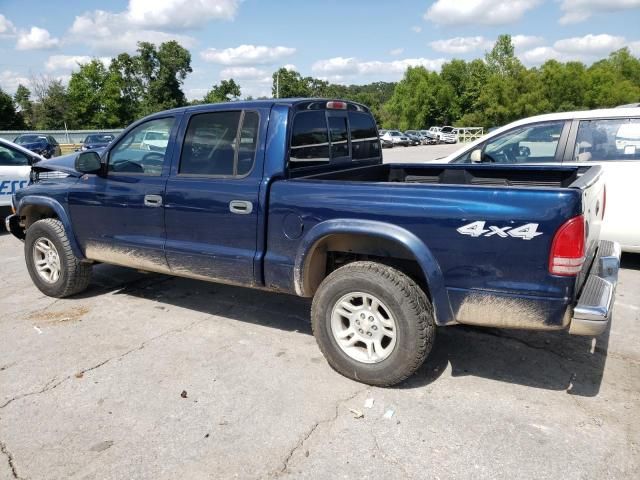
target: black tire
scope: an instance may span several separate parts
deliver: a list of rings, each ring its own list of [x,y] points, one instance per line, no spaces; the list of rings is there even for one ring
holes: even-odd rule
[[[326,277],[317,290],[312,303],[312,329],[320,349],[332,368],[344,376],[366,384],[378,386],[391,386],[404,380],[415,372],[423,363],[431,350],[435,336],[435,325],[431,305],[424,291],[409,277],[393,267],[373,262],[361,261],[349,264],[336,270]],[[361,292],[375,296],[388,307],[396,321],[397,334],[395,346],[389,356],[378,363],[365,363],[354,359],[347,355],[338,344],[331,330],[331,315],[334,306],[343,296],[353,292]]]
[[[38,289],[47,296],[58,298],[64,298],[84,291],[90,283],[92,270],[92,264],[81,262],[74,254],[71,248],[70,243],[62,223],[58,219],[49,218],[37,221],[30,226],[26,233],[24,252],[28,271],[32,280]],[[33,252],[35,242],[44,237],[51,242],[57,251],[60,264],[60,273],[57,281],[50,283],[41,278],[37,271]]]

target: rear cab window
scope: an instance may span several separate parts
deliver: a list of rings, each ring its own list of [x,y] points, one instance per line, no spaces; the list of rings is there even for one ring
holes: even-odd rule
[[[322,107],[315,110],[307,110],[296,112],[293,118],[290,150],[288,166],[290,170],[326,165],[336,162],[340,163],[381,158],[379,138],[375,122],[371,114],[365,111],[349,110],[327,110]],[[353,108],[361,108],[353,105]]]

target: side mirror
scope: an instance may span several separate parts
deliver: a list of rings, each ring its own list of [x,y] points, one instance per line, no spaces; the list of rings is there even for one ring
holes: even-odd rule
[[[476,149],[471,152],[470,159],[471,163],[481,163],[482,161],[482,150],[480,149]]]
[[[79,172],[87,174],[95,174],[101,171],[102,167],[101,158],[96,152],[92,151],[86,151],[81,153],[76,157],[75,164],[75,169]]]

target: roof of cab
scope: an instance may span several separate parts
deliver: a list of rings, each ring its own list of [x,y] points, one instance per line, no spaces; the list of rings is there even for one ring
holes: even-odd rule
[[[327,98],[284,98],[274,99],[246,100],[220,103],[216,103],[192,105],[154,113],[145,118],[151,118],[169,113],[192,112],[192,111],[209,110],[213,107],[218,108],[222,108],[231,106],[235,109],[266,108],[270,108],[276,104],[294,107],[299,104],[310,102],[319,102],[339,101],[358,106],[369,112],[369,108],[357,102],[346,100]]]

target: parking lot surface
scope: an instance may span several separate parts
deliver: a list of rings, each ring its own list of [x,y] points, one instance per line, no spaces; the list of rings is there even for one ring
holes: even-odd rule
[[[419,163],[427,161],[433,161],[451,154],[466,144],[451,144],[431,145],[404,147],[396,147],[383,149],[383,158],[385,163]]]
[[[612,328],[596,340],[559,333],[534,333],[462,327],[440,328],[430,357],[417,374],[396,388],[373,388],[346,379],[331,370],[319,352],[309,328],[309,301],[294,297],[140,272],[103,265],[96,267],[92,287],[79,297],[61,300],[45,297],[32,285],[24,265],[21,242],[0,233],[0,479],[344,478],[561,478],[565,479],[640,478],[640,256],[624,256]]]

